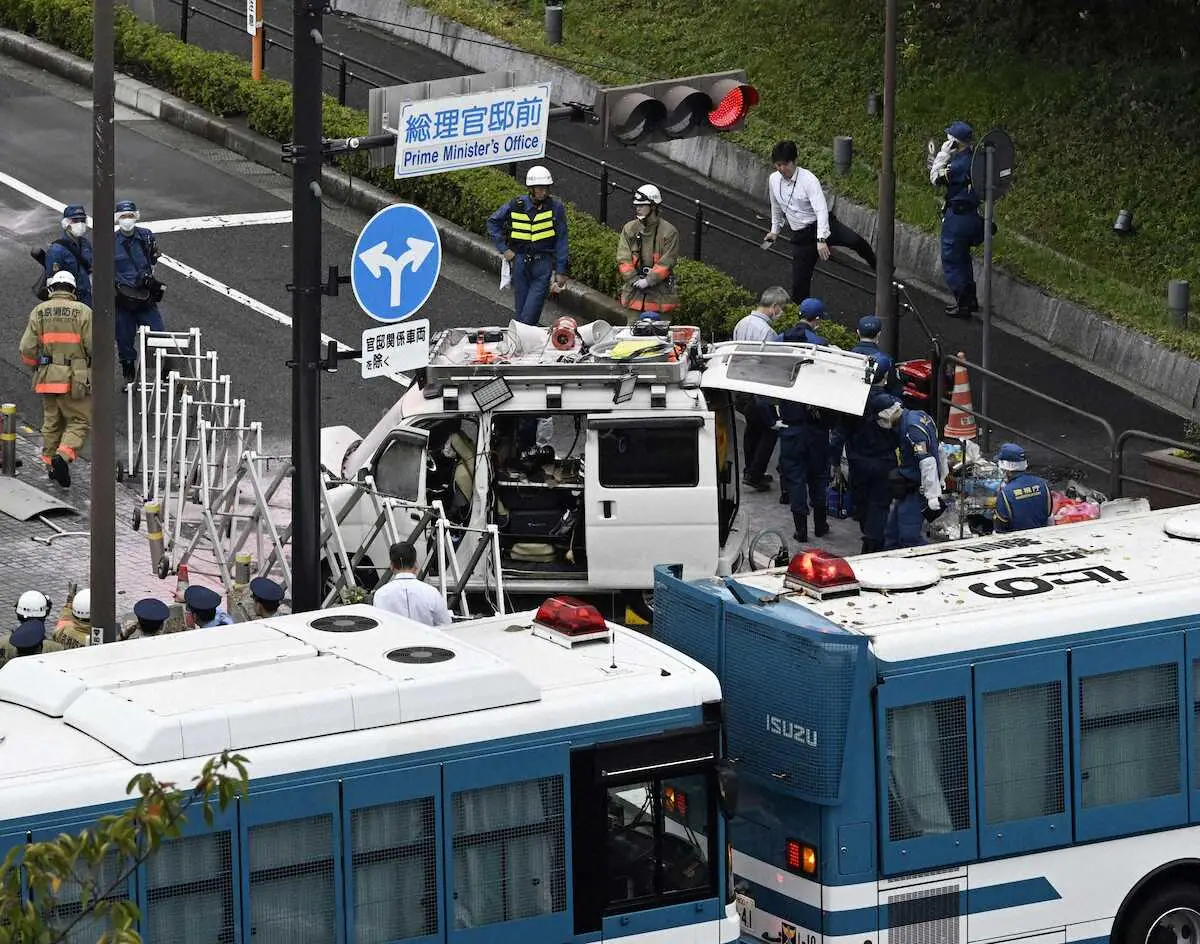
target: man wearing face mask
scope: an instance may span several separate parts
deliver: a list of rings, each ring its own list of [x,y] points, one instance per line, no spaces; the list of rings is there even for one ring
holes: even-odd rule
[[[678,253],[679,235],[677,229],[661,216],[662,195],[654,184],[643,184],[633,194],[634,219],[625,224],[619,236],[616,258],[618,270],[623,282],[621,302],[624,307],[639,314],[640,318],[653,318],[679,308],[679,299],[676,291],[673,269]]]
[[[923,522],[935,521],[945,510],[946,504],[942,497],[942,486],[947,470],[940,450],[936,425],[931,416],[923,411],[904,409],[898,401],[878,412],[877,424],[882,428],[897,432],[899,452],[899,466],[889,474],[893,500],[886,528],[885,547],[889,549],[918,546],[926,543],[922,532]]]
[[[151,230],[136,225],[141,216],[134,201],[122,200],[117,203],[114,218],[116,226],[114,254],[116,291],[116,335],[119,359],[124,380],[129,383],[135,379],[137,355],[136,340],[138,328],[143,325],[158,333],[164,330],[163,319],[156,305],[163,295],[162,286],[154,276],[154,264],[161,254]]]
[[[979,213],[980,198],[972,186],[971,176],[973,129],[965,121],[955,121],[946,129],[947,139],[933,160],[930,171],[930,184],[947,188],[940,237],[941,260],[945,281],[955,297],[955,304],[945,307],[946,314],[952,317],[969,319],[972,313],[979,310],[971,252],[972,247],[980,245],[984,238],[984,222]]]
[[[91,274],[93,266],[93,246],[86,236],[88,229],[86,208],[82,205],[74,204],[65,206],[61,223],[65,235],[53,242],[47,250],[45,258],[45,269],[48,277],[59,270],[69,272],[74,278],[76,300],[91,308],[93,300]]]

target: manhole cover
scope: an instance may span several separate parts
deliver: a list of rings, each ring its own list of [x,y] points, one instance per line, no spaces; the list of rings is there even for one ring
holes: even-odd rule
[[[418,646],[416,647],[406,647],[393,650],[387,653],[387,658],[392,661],[407,664],[430,664],[448,661],[455,657],[455,653],[449,650],[436,647]]]
[[[342,633],[357,632],[369,630],[378,626],[378,622],[371,618],[358,615],[347,614],[322,617],[314,620],[308,625],[312,628],[321,631]]]

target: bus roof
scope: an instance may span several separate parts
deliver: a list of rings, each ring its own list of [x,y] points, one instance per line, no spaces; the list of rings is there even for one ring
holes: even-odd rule
[[[739,584],[782,598],[771,612],[781,618],[871,638],[874,655],[883,662],[905,662],[1175,618],[1200,612],[1200,506],[1191,506],[908,549],[846,558],[862,588],[856,593],[819,600],[784,585],[785,568],[734,577]]]
[[[721,698],[717,679],[701,665],[638,633],[610,625],[613,636],[579,644],[535,626],[529,613],[464,622],[441,631],[368,606],[355,606],[16,659],[0,668],[0,792],[6,796],[4,816],[73,807],[61,794],[84,789],[77,806],[119,801],[136,767],[154,766],[157,774],[187,783],[203,759],[227,749],[246,752],[257,778],[696,707]]]

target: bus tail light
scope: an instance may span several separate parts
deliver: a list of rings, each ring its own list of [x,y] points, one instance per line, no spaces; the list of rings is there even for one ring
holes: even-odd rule
[[[790,838],[786,843],[786,851],[785,860],[789,870],[795,872],[807,875],[815,875],[817,863],[816,848]]]
[[[858,592],[859,582],[848,562],[844,559],[826,551],[813,549],[804,551],[793,557],[788,565],[784,580],[785,586],[790,589],[802,591],[819,599]]]

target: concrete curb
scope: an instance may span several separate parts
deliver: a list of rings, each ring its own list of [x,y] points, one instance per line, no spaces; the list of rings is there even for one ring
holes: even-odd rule
[[[115,85],[115,98],[118,103],[202,137],[282,174],[291,176],[291,166],[282,162],[280,145],[268,137],[211,114],[184,100],[130,77],[118,74]],[[23,34],[0,28],[0,53],[16,58],[88,87],[92,84],[92,64],[70,53]],[[490,241],[431,212],[445,251],[479,267],[499,274],[501,260]],[[322,170],[322,187],[326,192],[364,212],[373,213],[398,201],[392,194],[326,166]],[[570,280],[560,297],[566,307],[579,314],[620,324],[628,322],[628,312],[615,300],[575,280]]]
[[[1195,415],[1200,405],[1200,364],[1187,355],[1164,348],[1149,336],[1069,301],[1054,298],[1036,286],[1001,271],[995,271],[993,286],[995,310],[1004,313],[1003,319],[1025,334],[1041,338],[1075,358],[1092,363],[1114,382],[1187,415]],[[445,18],[403,0],[340,0],[340,9],[394,25],[379,27],[478,70],[527,69],[554,83],[556,100],[591,101],[599,85],[590,79],[516,48],[500,39]],[[648,146],[654,151],[729,188],[763,201],[770,169],[760,156],[716,136]],[[942,285],[937,237],[901,222],[896,228],[896,267],[924,284]],[[839,197],[838,214],[848,225],[874,240],[877,228],[877,212]]]

